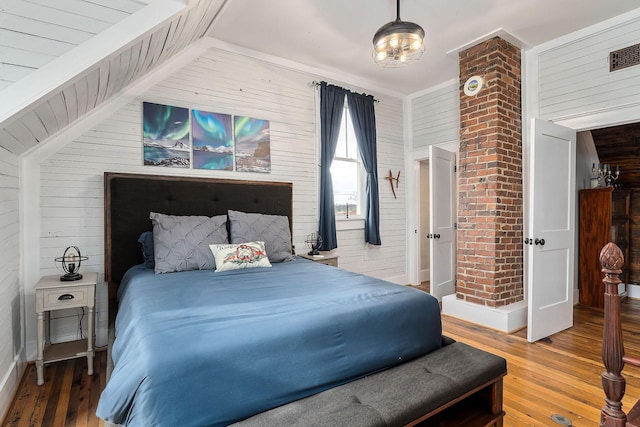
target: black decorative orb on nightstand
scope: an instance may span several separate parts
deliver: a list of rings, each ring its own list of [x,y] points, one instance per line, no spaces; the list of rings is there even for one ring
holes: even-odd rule
[[[318,255],[319,253],[319,248],[321,247],[322,243],[322,238],[320,234],[315,232],[309,234],[306,239],[305,242],[310,250],[307,255]]]
[[[55,258],[55,262],[60,263],[65,274],[59,277],[61,281],[73,281],[82,279],[83,276],[79,272],[82,261],[86,261],[89,257],[82,256],[77,246],[70,246],[65,249],[63,256]]]

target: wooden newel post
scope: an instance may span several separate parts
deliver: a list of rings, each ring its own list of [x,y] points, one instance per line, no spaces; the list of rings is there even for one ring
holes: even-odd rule
[[[624,263],[624,257],[618,246],[613,243],[608,243],[602,250],[600,254],[600,260],[602,271],[605,275],[603,282],[605,286],[604,301],[604,323],[602,347],[602,357],[606,371],[602,373],[602,384],[606,395],[605,404],[601,412],[601,426],[612,427],[624,427],[627,420],[626,416],[622,409],[622,399],[625,393],[625,380],[621,373],[624,366],[623,358],[624,354],[620,316],[620,298],[618,294],[618,286],[621,282],[618,275],[622,273],[621,267]]]

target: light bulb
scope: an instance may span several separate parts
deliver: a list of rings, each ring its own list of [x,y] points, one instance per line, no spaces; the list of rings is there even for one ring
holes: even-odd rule
[[[67,263],[68,269],[71,274],[75,273],[76,267],[75,261],[76,257],[76,255],[72,253],[67,256],[68,260]]]

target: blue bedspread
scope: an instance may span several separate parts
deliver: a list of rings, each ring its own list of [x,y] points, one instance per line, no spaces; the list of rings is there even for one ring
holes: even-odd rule
[[[115,368],[99,402],[97,415],[107,421],[134,426],[214,426],[225,425],[411,359],[439,348],[441,344],[441,323],[438,303],[433,297],[420,291],[298,258],[272,267],[215,273],[212,269],[157,275],[151,270],[137,266],[128,271],[119,290],[120,305],[116,323],[116,339],[112,351]]]

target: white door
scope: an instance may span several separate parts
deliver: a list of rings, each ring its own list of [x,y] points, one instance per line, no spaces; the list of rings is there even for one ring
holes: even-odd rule
[[[456,245],[454,184],[455,172],[455,153],[430,145],[429,150],[430,165],[429,169],[430,201],[430,229],[426,237],[430,239],[430,293],[439,300],[444,296],[455,293],[455,263]]]
[[[524,252],[528,262],[528,311],[527,338],[530,343],[536,341],[573,326],[573,302],[575,203],[575,169],[576,135],[574,130],[549,122],[533,118],[532,123],[530,158],[529,224],[525,239]]]

